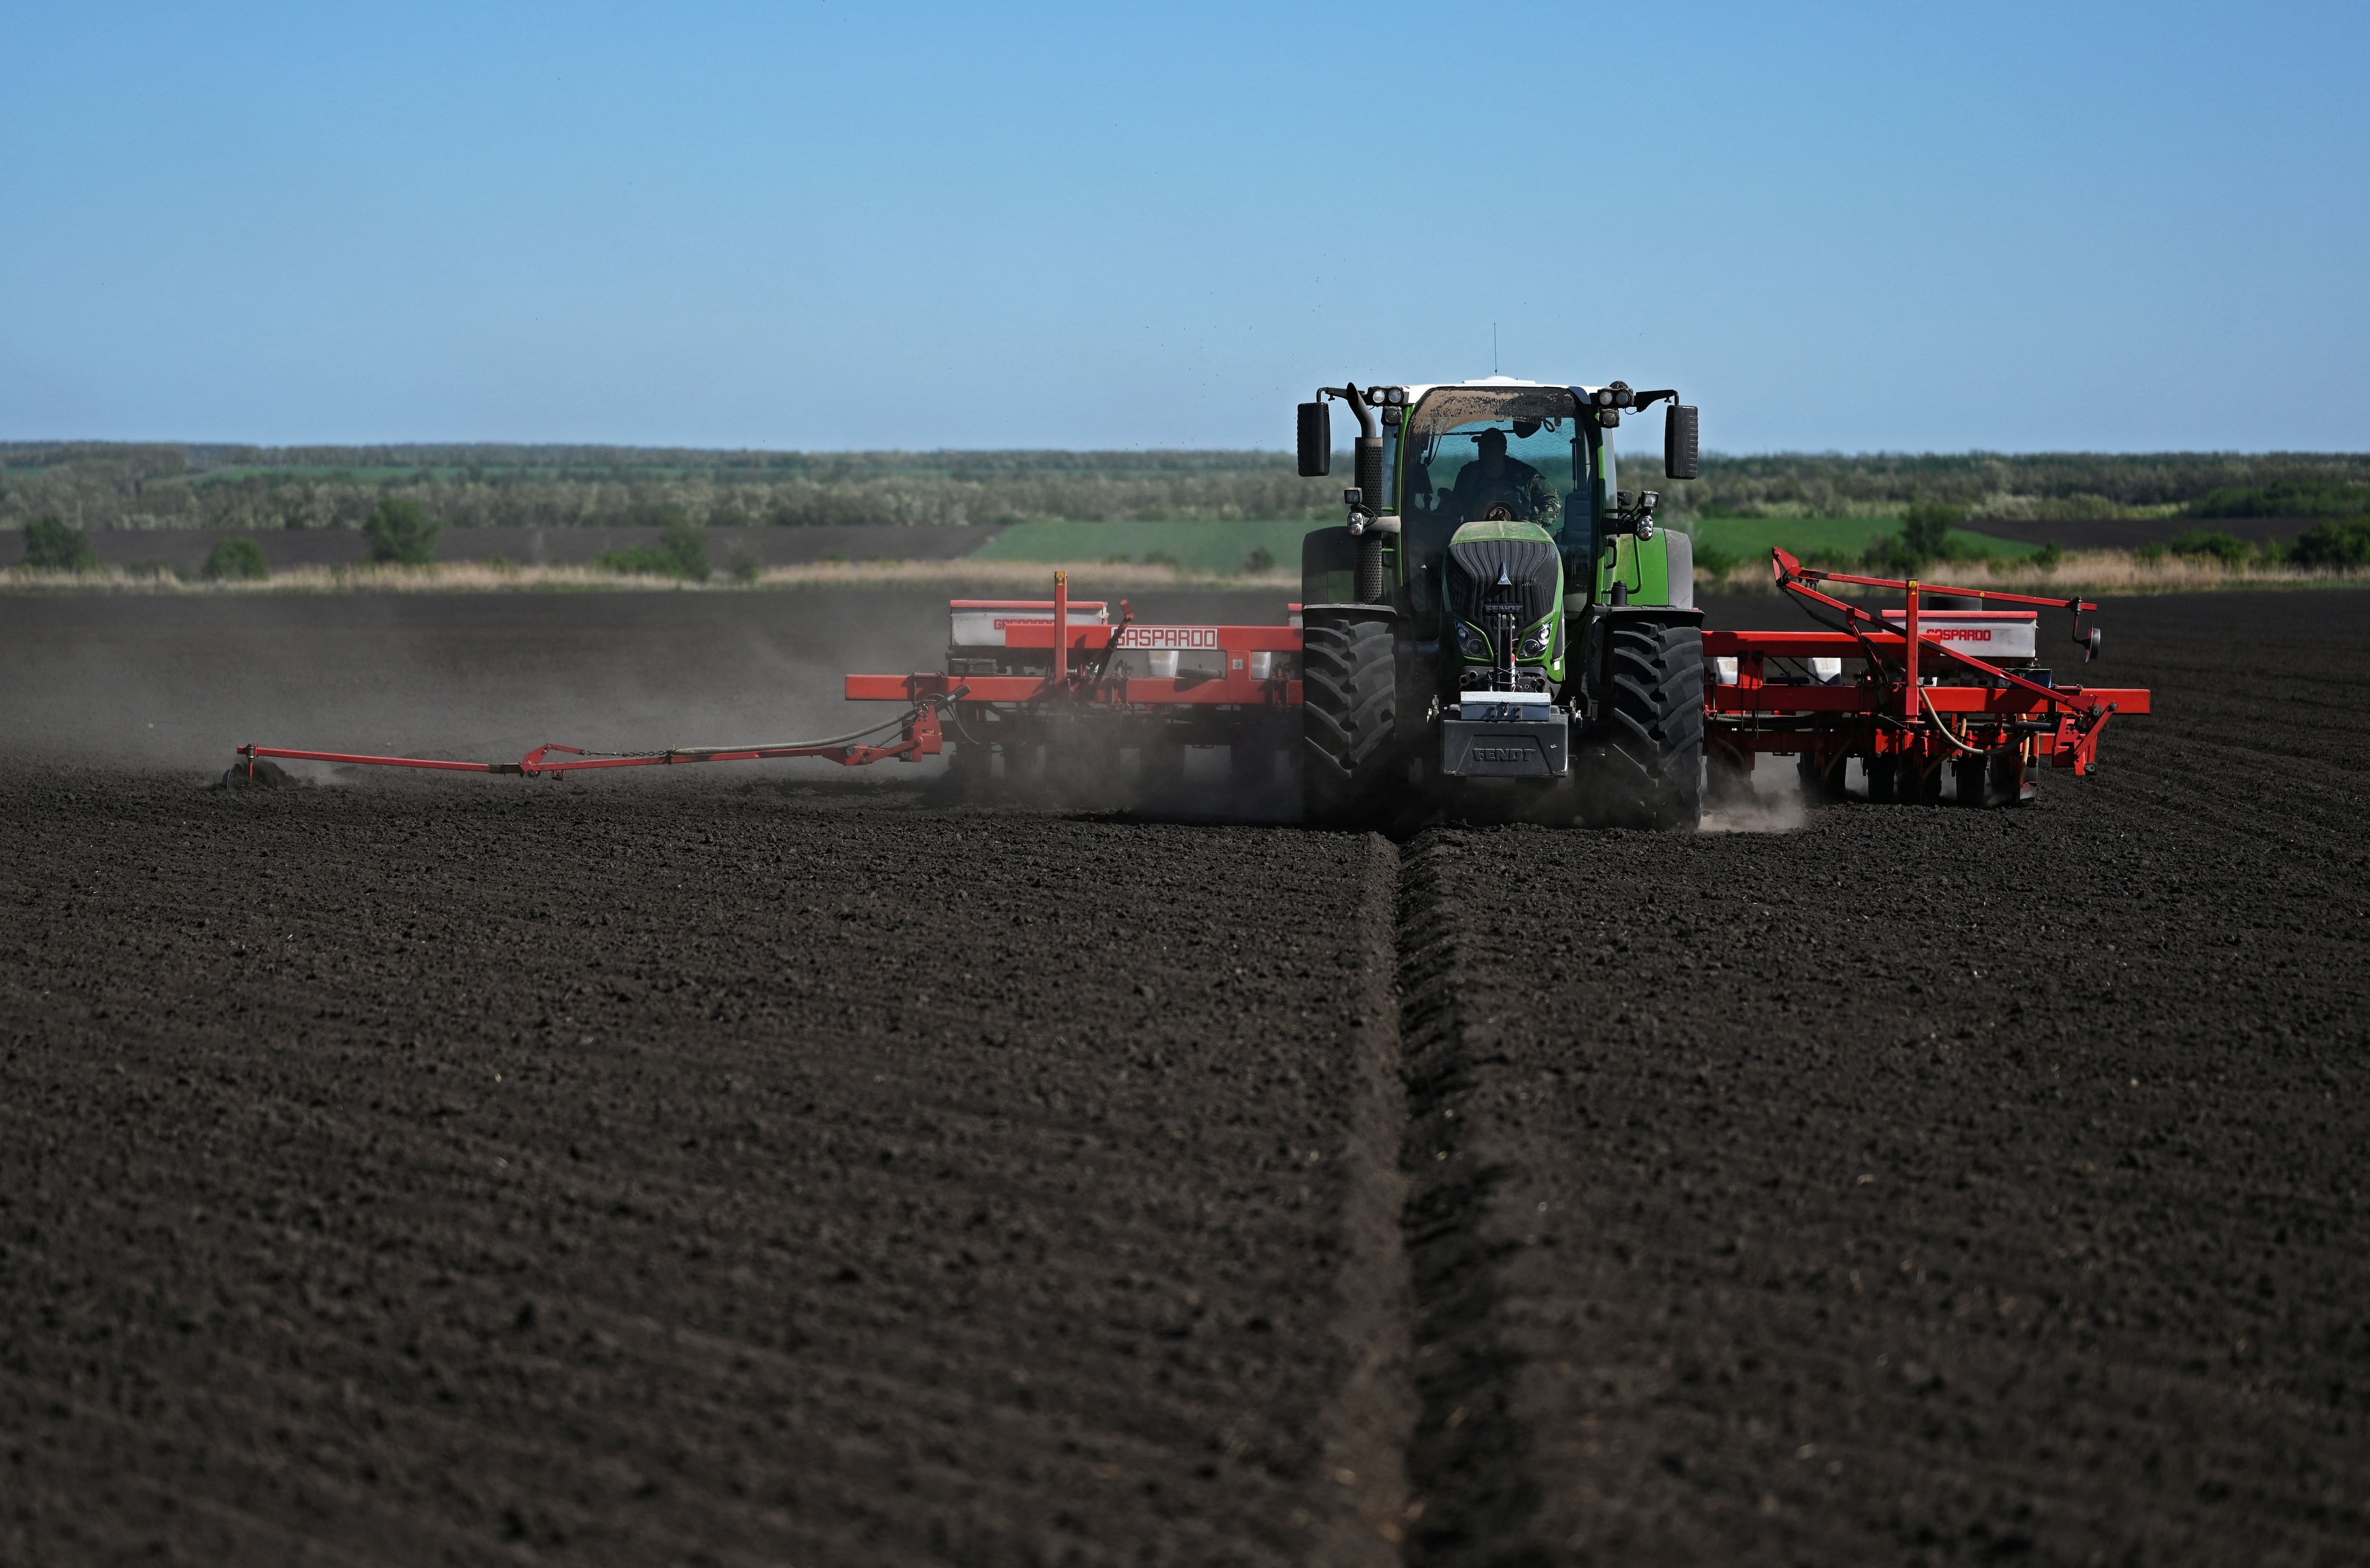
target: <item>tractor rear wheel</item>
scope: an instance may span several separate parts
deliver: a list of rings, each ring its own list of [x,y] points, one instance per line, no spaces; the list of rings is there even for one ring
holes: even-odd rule
[[[1386,809],[1386,784],[1395,752],[1397,684],[1394,631],[1390,620],[1345,609],[1311,608],[1304,617],[1302,738],[1304,820],[1317,826],[1364,826],[1380,819]]]
[[[1624,824],[1660,830],[1697,828],[1702,813],[1705,764],[1702,635],[1698,628],[1686,625],[1616,624],[1609,630],[1606,716],[1613,812]]]

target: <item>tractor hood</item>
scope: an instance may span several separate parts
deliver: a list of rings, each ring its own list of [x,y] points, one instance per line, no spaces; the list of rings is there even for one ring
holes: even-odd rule
[[[1468,522],[1457,528],[1446,549],[1444,586],[1450,612],[1459,619],[1487,630],[1493,612],[1514,607],[1516,628],[1529,627],[1559,607],[1560,559],[1555,540],[1536,523],[1514,521]]]

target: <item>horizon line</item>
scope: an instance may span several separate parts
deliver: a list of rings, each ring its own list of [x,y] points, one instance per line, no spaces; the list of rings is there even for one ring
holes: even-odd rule
[[[332,441],[280,442],[169,438],[55,437],[52,438],[0,438],[0,451],[78,447],[227,449],[270,452],[346,450],[397,451],[493,449],[607,451],[624,452],[695,452],[719,455],[915,457],[1063,454],[1090,456],[1196,454],[1291,458],[1290,449],[1222,446],[1113,447],[1029,446],[959,447],[872,447],[719,446],[586,441],[481,439],[461,440]],[[1727,462],[1780,459],[2049,458],[2231,457],[2236,458],[2370,458],[2370,450],[2206,448],[2109,449],[2055,448],[2023,451],[1972,447],[1954,450],[1930,449],[1783,449],[1752,452],[1704,451],[1703,460]],[[1639,445],[1618,449],[1625,457],[1658,455],[1660,445]]]

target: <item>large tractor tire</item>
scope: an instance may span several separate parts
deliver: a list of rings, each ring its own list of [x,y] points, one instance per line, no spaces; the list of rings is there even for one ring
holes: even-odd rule
[[[1386,786],[1395,753],[1397,684],[1393,627],[1389,619],[1346,610],[1311,608],[1304,618],[1302,738],[1304,819],[1310,825],[1334,827],[1369,826],[1380,820],[1387,809]]]
[[[1608,738],[1606,808],[1618,824],[1659,830],[1695,830],[1701,821],[1705,770],[1702,635],[1694,625],[1617,624],[1609,630],[1607,700],[1604,705]]]

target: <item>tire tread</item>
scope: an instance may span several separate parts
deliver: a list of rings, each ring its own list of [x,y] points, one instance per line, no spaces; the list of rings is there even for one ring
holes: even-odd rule
[[[1358,825],[1375,816],[1381,806],[1381,787],[1394,748],[1397,689],[1393,627],[1387,620],[1315,614],[1304,625],[1302,733],[1305,818],[1317,825]]]

